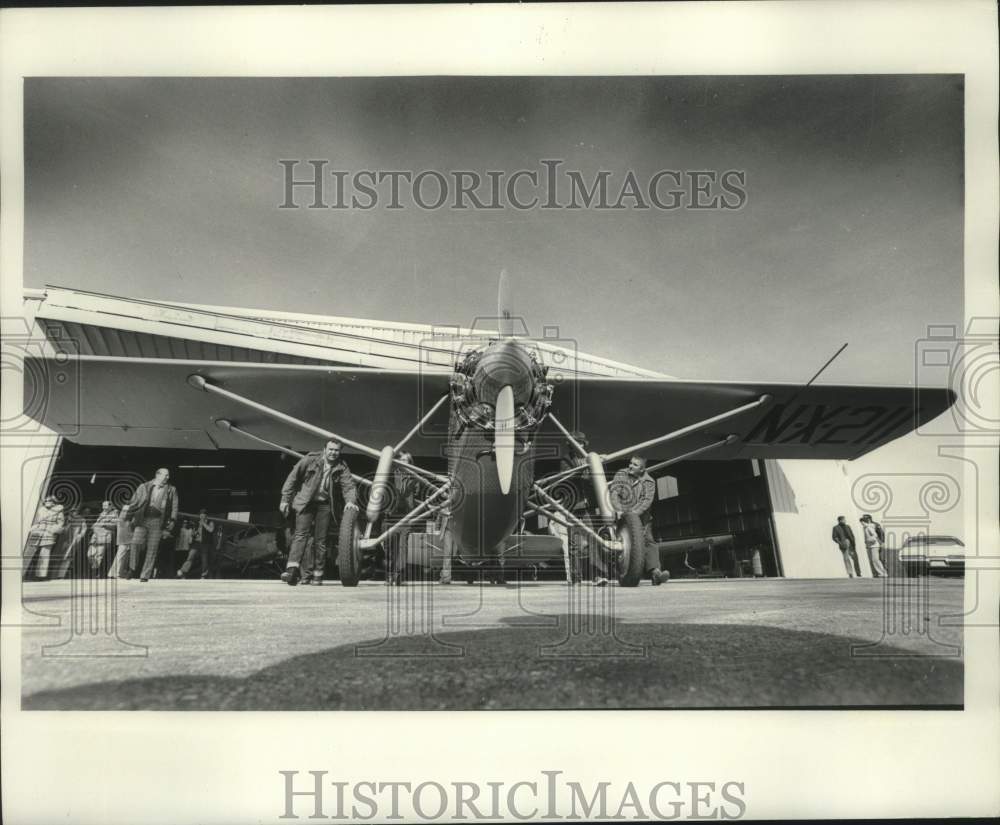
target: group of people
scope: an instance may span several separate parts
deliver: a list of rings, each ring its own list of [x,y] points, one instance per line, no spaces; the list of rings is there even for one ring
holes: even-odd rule
[[[279,509],[283,516],[295,521],[285,570],[279,578],[288,585],[308,584],[314,586],[323,584],[329,550],[329,537],[338,520],[334,502],[336,497],[342,497],[344,510],[358,509],[357,485],[348,466],[342,457],[342,443],[330,438],[321,451],[312,452],[300,459],[288,474],[281,491]],[[609,486],[616,519],[629,512],[637,516],[642,526],[644,570],[653,585],[661,585],[669,579],[669,573],[661,569],[659,555],[651,530],[651,506],[656,496],[656,483],[645,470],[646,462],[641,456],[633,456],[626,467],[616,473]],[[610,573],[605,553],[578,527],[565,528],[551,521],[548,529],[564,543],[569,561],[568,581],[572,584],[588,579],[598,586],[607,586]],[[402,517],[418,506],[422,485],[418,478],[397,468],[393,478],[394,489],[387,517]],[[401,585],[404,579],[402,558],[405,553],[405,531],[392,538],[386,553],[386,584]],[[584,520],[597,509],[589,481],[580,472],[570,483],[576,486],[576,515]],[[453,548],[447,538],[447,515],[446,511],[438,526],[445,536],[443,567],[438,581],[442,584],[451,584]],[[397,456],[403,463],[412,463],[412,457],[406,452]],[[575,467],[582,459],[566,459],[565,467]],[[578,443],[587,441],[581,433],[575,433]]]
[[[161,541],[172,537],[178,525],[179,499],[176,488],[169,483],[169,469],[159,468],[152,480],[140,484],[119,512],[109,500],[103,501],[101,511],[91,524],[85,517],[77,518],[52,496],[46,496],[29,531],[25,554],[24,577],[39,580],[64,577],[68,572],[75,556],[79,558],[77,575],[99,576],[106,570],[107,578],[138,579],[147,582],[165,569],[160,552]],[[205,579],[210,573],[212,542],[215,525],[202,508],[197,521],[183,520],[176,537],[175,550],[187,552],[185,560],[176,572],[178,578],[186,577],[200,559],[200,576]],[[50,571],[50,565],[56,547],[65,547],[58,570]],[[72,535],[72,541],[66,542],[68,530]],[[89,539],[82,550],[89,528]]]
[[[115,554],[107,568],[108,578],[136,578],[145,583],[162,571],[159,565],[161,541],[176,534],[175,551],[186,555],[175,574],[178,579],[190,576],[198,565],[201,579],[210,576],[217,526],[203,508],[196,520],[184,519],[178,526],[179,498],[167,468],[158,469],[153,479],[138,485],[129,502],[118,511],[110,501],[103,501],[101,511],[93,521],[75,508],[68,511],[52,495],[46,496],[30,529],[25,552],[24,576],[38,580],[65,577],[75,557],[87,569],[76,574],[100,575],[114,550]],[[283,516],[294,521],[286,567],[280,579],[288,584],[322,585],[328,564],[330,530],[339,522],[334,501],[336,492],[342,499],[345,510],[359,508],[356,480],[342,457],[342,443],[331,438],[321,451],[307,454],[292,468],[282,488],[279,509]],[[651,530],[651,508],[656,496],[656,486],[641,456],[632,456],[627,467],[616,472],[608,487],[616,521],[628,512],[637,516],[642,527],[644,570],[653,585],[668,581],[669,573],[661,569],[659,555]],[[567,579],[571,584],[590,579],[596,586],[607,586],[610,573],[605,552],[583,529],[549,521],[548,532],[562,540],[568,561]],[[394,491],[388,516],[402,517],[420,503],[421,479],[396,469],[393,480]],[[866,513],[860,520],[864,544],[874,577],[885,577],[885,536],[881,525]],[[855,534],[845,516],[839,516],[831,537],[841,553],[848,577],[862,577]],[[567,480],[573,492],[567,506],[584,523],[598,509],[586,469]],[[402,584],[405,533],[397,536],[386,555],[386,584]],[[446,549],[440,583],[451,583],[452,553]],[[563,470],[582,466],[583,457],[567,456],[563,461]],[[585,447],[587,439],[580,433],[573,433],[578,443]],[[410,454],[400,453],[399,460],[412,463]]]
[[[871,514],[864,514],[860,520],[865,546],[874,578],[884,577],[888,575],[884,560],[885,538],[882,526],[873,520]],[[841,552],[848,577],[862,577],[856,546],[855,535],[845,516],[840,515],[832,531],[832,539]]]

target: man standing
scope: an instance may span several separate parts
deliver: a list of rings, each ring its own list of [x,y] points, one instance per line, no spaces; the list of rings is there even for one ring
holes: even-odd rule
[[[656,484],[652,477],[645,472],[646,460],[639,456],[632,456],[627,467],[617,472],[610,485],[611,504],[615,511],[616,521],[625,511],[638,515],[643,526],[643,536],[644,570],[650,577],[652,585],[660,585],[669,580],[669,572],[661,571],[659,564],[659,556],[651,529],[652,516],[650,510],[656,494]],[[597,584],[606,584],[606,580],[602,580]]]
[[[132,527],[128,519],[129,506],[125,504],[118,515],[116,534],[117,551],[108,573],[108,578],[123,578],[127,576],[130,559],[130,549],[132,537]]]
[[[347,508],[358,509],[356,487],[348,466],[340,457],[342,446],[335,438],[326,442],[323,452],[311,452],[299,460],[288,476],[282,488],[279,509],[285,517],[293,509],[295,513],[295,530],[285,571],[281,576],[281,580],[293,587],[300,581],[322,586],[327,550],[327,534],[331,523],[334,481],[339,485]],[[311,570],[300,570],[306,543],[311,533],[314,539],[314,561]]]
[[[129,504],[128,520],[134,527],[131,549],[129,579],[138,567],[140,549],[145,547],[145,558],[140,575],[140,582],[148,582],[156,565],[157,555],[161,537],[172,530],[178,515],[179,502],[176,488],[169,484],[169,470],[161,468],[156,471],[154,479],[138,486]]]
[[[46,496],[29,531],[25,552],[25,560],[23,570],[23,577],[28,578],[31,571],[31,566],[36,557],[34,576],[36,580],[47,580],[50,557],[54,546],[65,525],[65,517],[62,504],[57,503],[54,497]]]
[[[881,561],[881,548],[883,542],[880,525],[874,522],[870,514],[866,514],[860,519],[863,531],[865,544],[872,570],[875,577],[884,577],[888,575]]]
[[[849,578],[861,576],[859,561],[857,555],[855,537],[851,528],[846,522],[845,516],[840,515],[832,531],[832,539],[838,546],[842,554],[846,570]]]
[[[113,531],[116,527],[118,519],[118,513],[113,507],[111,501],[103,501],[102,510],[92,527],[90,540],[87,555],[92,575],[98,575],[105,559],[113,545]]]
[[[208,577],[210,570],[209,560],[212,544],[212,534],[215,529],[215,524],[208,519],[206,509],[202,508],[199,513],[199,519],[196,525],[192,528],[189,543],[188,555],[181,568],[177,572],[177,578],[184,578],[192,570],[195,560],[201,557],[201,578],[204,579]]]

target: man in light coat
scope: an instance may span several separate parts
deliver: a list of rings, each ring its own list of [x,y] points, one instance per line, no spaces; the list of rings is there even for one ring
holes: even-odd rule
[[[179,511],[179,501],[176,488],[168,483],[170,475],[168,468],[159,468],[154,479],[139,485],[129,503],[128,521],[133,525],[133,533],[130,558],[130,571],[126,578],[132,578],[138,566],[140,551],[145,549],[145,556],[140,575],[140,582],[148,582],[156,565],[157,555],[161,538],[173,531]]]

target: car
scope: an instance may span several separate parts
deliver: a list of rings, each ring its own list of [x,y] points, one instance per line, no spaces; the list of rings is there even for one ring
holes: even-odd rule
[[[953,536],[931,535],[918,535],[908,538],[903,542],[898,555],[900,566],[907,576],[920,576],[935,572],[964,574],[965,564],[965,545],[961,540]]]

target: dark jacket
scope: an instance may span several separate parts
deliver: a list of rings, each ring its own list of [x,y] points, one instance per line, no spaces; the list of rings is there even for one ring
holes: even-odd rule
[[[281,492],[281,504],[289,503],[297,511],[302,511],[314,498],[322,478],[324,458],[322,452],[312,452],[303,457],[293,468],[286,479]],[[356,486],[347,464],[342,460],[338,460],[331,468],[327,493],[332,503],[335,483],[339,484],[345,504],[357,504]]]
[[[832,533],[832,539],[837,545],[842,547],[845,542],[852,547],[856,546],[855,536],[850,525],[837,523],[833,528]]]
[[[130,501],[127,520],[135,525],[140,525],[147,519],[147,513],[154,481],[148,481],[138,486]],[[179,502],[176,488],[172,485],[166,484],[166,497],[164,501],[164,510],[162,520],[162,528],[169,531],[178,517]]]
[[[638,479],[633,479],[626,469],[621,469],[615,474],[609,487],[612,507],[616,510],[638,514],[643,525],[650,523],[652,519],[650,508],[656,497],[656,483],[650,475],[644,472]]]
[[[393,484],[395,495],[392,501],[391,515],[402,517],[412,511],[424,497],[420,481],[412,475],[404,470],[396,469],[394,473]]]

